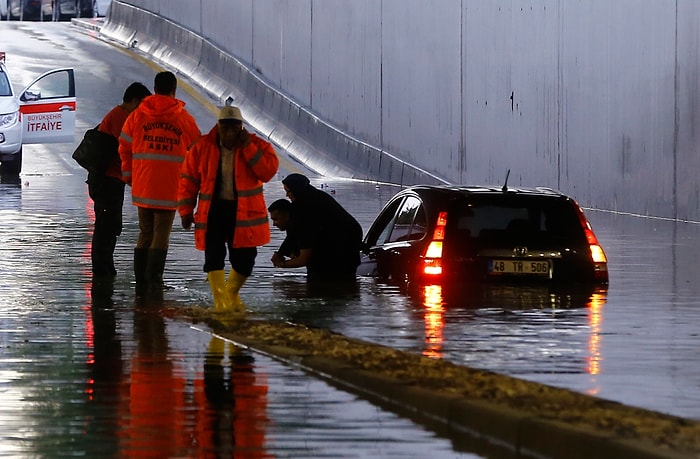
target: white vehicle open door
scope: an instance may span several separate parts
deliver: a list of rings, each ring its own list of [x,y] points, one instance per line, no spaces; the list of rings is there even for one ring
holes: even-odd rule
[[[62,68],[47,72],[37,78],[20,93],[19,98],[22,123],[22,144],[50,143],[73,143],[75,134],[76,112],[76,103],[74,70],[70,68]]]

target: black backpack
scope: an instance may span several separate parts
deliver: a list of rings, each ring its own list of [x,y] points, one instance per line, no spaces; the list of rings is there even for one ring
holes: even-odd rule
[[[82,140],[72,155],[72,158],[82,167],[94,174],[104,174],[110,164],[115,158],[119,156],[118,149],[119,144],[117,138],[111,135],[98,130],[99,125],[86,131]]]

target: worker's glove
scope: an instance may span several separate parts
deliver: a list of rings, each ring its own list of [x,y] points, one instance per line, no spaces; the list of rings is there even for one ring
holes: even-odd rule
[[[183,228],[187,230],[189,230],[194,222],[194,218],[192,214],[188,214],[186,215],[182,215],[181,218],[181,223]]]

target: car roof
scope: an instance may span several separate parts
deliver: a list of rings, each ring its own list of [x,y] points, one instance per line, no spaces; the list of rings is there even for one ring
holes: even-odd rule
[[[434,194],[446,194],[457,193],[463,195],[518,195],[539,196],[557,198],[569,198],[560,191],[547,187],[501,187],[478,185],[415,185],[406,188],[399,193],[414,192],[419,195]]]

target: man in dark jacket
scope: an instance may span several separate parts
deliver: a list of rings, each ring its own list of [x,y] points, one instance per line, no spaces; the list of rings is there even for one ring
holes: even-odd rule
[[[274,266],[282,268],[295,268],[305,266],[307,270],[307,280],[312,281],[337,281],[354,280],[360,260],[360,250],[362,238],[362,228],[355,218],[350,214],[329,194],[312,186],[306,176],[299,174],[290,174],[282,182],[289,198],[292,203],[290,207],[290,226],[293,230],[294,245],[299,249],[298,255],[288,258],[279,253],[274,254],[272,260]]]
[[[99,126],[98,130],[114,137],[114,150],[102,153],[113,156],[107,168],[103,173],[89,172],[87,181],[89,194],[94,203],[95,222],[92,239],[91,250],[92,271],[94,276],[102,276],[111,277],[117,274],[114,264],[114,253],[118,237],[121,233],[123,224],[122,215],[125,184],[121,179],[121,162],[118,151],[118,140],[124,123],[129,114],[138,107],[142,100],[152,94],[143,83],[134,82],[125,90],[121,104],[116,106],[104,117]]]
[[[293,258],[299,256],[299,238],[295,231],[291,221],[291,215],[292,203],[286,199],[278,199],[271,204],[268,208],[273,226],[286,233],[285,239],[276,251],[275,251],[271,260],[274,264],[283,262],[287,258]]]

